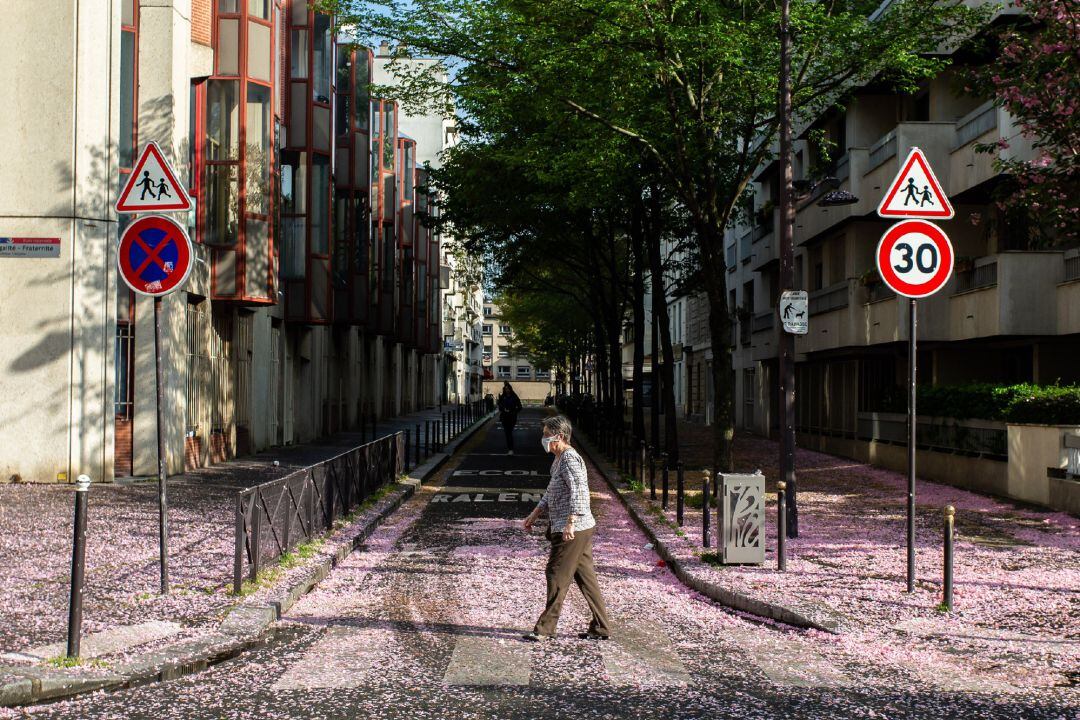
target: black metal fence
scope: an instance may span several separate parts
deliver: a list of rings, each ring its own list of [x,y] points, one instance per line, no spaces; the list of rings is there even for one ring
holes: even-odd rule
[[[321,535],[383,486],[395,481],[404,469],[405,433],[398,432],[378,439],[280,479],[245,489],[238,494],[236,503],[233,584],[235,594],[241,591],[246,566],[248,578],[254,579],[265,565],[273,562],[302,542]]]

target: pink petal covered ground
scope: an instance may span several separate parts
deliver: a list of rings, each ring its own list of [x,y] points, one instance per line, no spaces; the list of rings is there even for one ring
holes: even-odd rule
[[[775,489],[776,443],[758,438],[739,438],[736,463],[743,468],[761,467],[769,480],[766,566],[717,566],[701,562],[701,511],[687,509],[683,536],[672,527],[675,518],[673,493],[665,524],[659,521],[647,492],[631,497],[658,536],[694,573],[727,589],[798,610],[808,616],[826,620],[839,616],[846,631],[838,641],[854,650],[907,657],[926,652],[941,660],[967,662],[1016,677],[1022,673],[1038,684],[1063,684],[1080,663],[1080,521],[1065,514],[1027,509],[941,484],[918,481],[916,525],[917,591],[906,594],[906,476],[898,473],[810,451],[796,451],[799,484],[800,538],[788,541],[788,570],[782,574],[775,569],[776,524]],[[954,613],[937,611],[942,591],[942,509],[950,504],[956,507],[957,533],[954,574]],[[699,474],[688,475],[687,487],[699,487]]]

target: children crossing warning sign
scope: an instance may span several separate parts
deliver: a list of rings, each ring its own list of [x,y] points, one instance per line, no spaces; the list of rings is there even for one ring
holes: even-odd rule
[[[927,218],[948,219],[954,217],[954,210],[936,178],[924,153],[915,146],[901,165],[900,170],[878,208],[877,213],[880,217],[893,218]]]
[[[193,205],[183,186],[177,179],[177,175],[162,153],[158,145],[150,141],[144,148],[116,203],[117,213],[133,213],[189,210]]]

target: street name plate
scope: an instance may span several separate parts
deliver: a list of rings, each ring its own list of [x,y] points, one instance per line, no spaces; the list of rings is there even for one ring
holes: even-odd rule
[[[29,258],[56,258],[60,257],[61,242],[60,238],[26,238],[0,237],[0,258],[6,257]]]

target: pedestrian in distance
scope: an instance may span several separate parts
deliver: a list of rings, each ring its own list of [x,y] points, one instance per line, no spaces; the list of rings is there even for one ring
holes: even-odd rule
[[[507,454],[514,455],[513,431],[516,424],[518,415],[522,408],[521,402],[508,381],[506,382],[497,402],[499,413],[500,422],[503,428],[507,447]]]
[[[570,444],[572,429],[570,421],[564,416],[556,415],[542,420],[543,434],[541,441],[545,451],[554,454],[548,487],[537,506],[523,522],[525,530],[530,531],[538,518],[545,513],[550,517],[547,538],[551,545],[546,570],[547,596],[546,606],[531,632],[522,636],[527,640],[538,642],[555,637],[561,609],[571,582],[577,583],[592,614],[588,629],[577,636],[583,640],[607,640],[610,635],[610,627],[604,602],[598,584],[592,557],[592,543],[596,523],[591,511],[587,472],[584,460]]]

